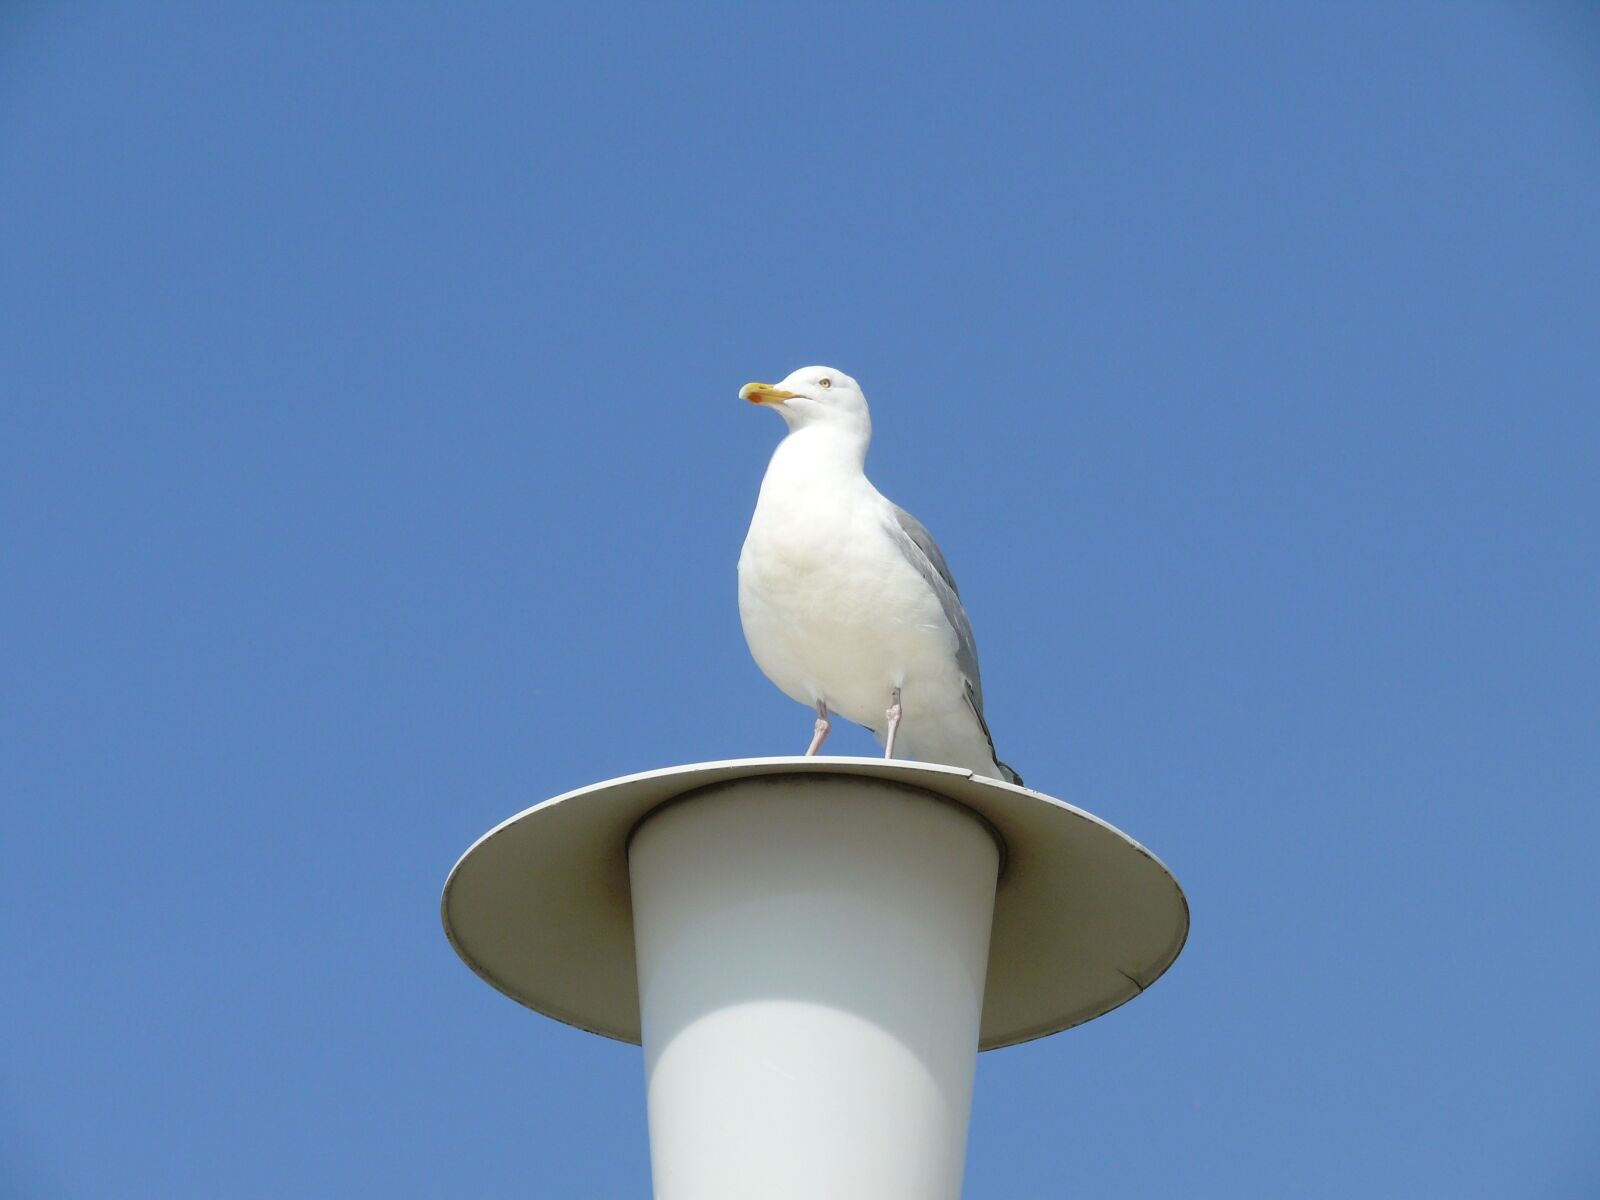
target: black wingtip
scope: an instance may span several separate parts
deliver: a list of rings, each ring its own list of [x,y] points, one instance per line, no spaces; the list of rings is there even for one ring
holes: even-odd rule
[[[1019,786],[1026,786],[1021,778],[1011,767],[1000,761],[994,753],[994,741],[986,722],[976,690],[971,680],[966,680],[965,698],[979,725],[988,744],[990,754],[1005,780]]]

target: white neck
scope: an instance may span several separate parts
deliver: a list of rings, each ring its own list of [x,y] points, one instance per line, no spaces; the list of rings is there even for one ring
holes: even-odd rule
[[[773,466],[782,461],[787,465],[815,472],[824,472],[835,467],[852,475],[862,472],[871,434],[870,425],[852,427],[835,424],[809,424],[791,429],[774,453]]]

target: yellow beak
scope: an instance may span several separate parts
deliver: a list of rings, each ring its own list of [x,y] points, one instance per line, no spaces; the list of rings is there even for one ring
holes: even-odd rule
[[[739,397],[755,403],[780,403],[798,394],[777,387],[771,384],[759,382],[750,382],[740,389]]]

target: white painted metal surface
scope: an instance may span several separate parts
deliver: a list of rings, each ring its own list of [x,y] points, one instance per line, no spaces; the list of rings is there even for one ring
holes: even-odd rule
[[[650,815],[634,834],[629,854],[654,1183],[657,1200],[937,1200],[959,1197],[1000,850],[992,830],[964,808],[891,780],[831,775],[781,775],[732,780],[692,794]]]
[[[730,781],[789,776],[809,785],[830,780],[895,781],[956,802],[982,817],[998,832],[1006,849],[995,906],[980,1035],[981,1049],[1001,1047],[1065,1029],[1115,1008],[1145,990],[1174,961],[1188,933],[1188,911],[1182,892],[1163,864],[1131,838],[1084,810],[1024,788],[976,776],[959,768],[897,760],[824,756],[734,760],[667,768],[587,786],[530,808],[486,834],[458,861],[445,886],[441,914],[450,942],[472,969],[498,990],[548,1016],[606,1036],[637,1043],[642,1035],[626,848],[629,835],[650,812],[692,791]]]

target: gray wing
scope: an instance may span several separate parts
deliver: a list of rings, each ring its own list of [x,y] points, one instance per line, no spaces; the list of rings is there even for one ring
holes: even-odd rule
[[[889,531],[906,558],[920,573],[938,597],[945,617],[957,635],[957,656],[958,666],[966,682],[966,698],[989,745],[991,754],[1003,776],[1014,784],[1023,785],[1021,777],[995,754],[993,738],[984,716],[982,689],[975,642],[970,621],[947,563],[931,534],[914,516],[891,503],[894,519]]]
[[[969,699],[981,722],[983,718],[982,688],[975,642],[970,621],[947,563],[931,534],[913,515],[891,504],[895,519],[890,532],[906,557],[919,571],[938,597],[945,617],[957,635],[957,665],[968,683]]]

